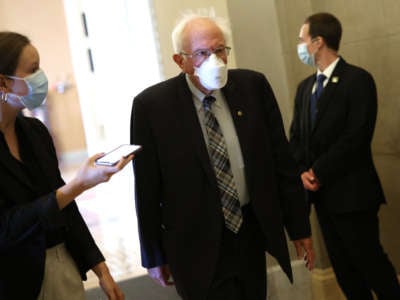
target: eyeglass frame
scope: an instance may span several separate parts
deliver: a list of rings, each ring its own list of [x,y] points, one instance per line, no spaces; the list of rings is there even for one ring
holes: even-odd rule
[[[191,53],[186,53],[181,51],[179,54],[190,58],[197,62],[199,65],[211,56],[211,54],[215,54],[217,57],[222,58],[228,57],[231,49],[231,47],[227,46],[221,46],[213,50],[207,49],[199,49]]]

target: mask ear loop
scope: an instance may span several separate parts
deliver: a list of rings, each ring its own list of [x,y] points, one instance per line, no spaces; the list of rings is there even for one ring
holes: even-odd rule
[[[0,122],[1,122],[3,118],[2,111],[2,102],[6,103],[8,99],[7,93],[6,90],[6,84],[4,76],[0,74],[0,101]]]
[[[2,116],[3,118],[2,111],[2,102],[6,103],[8,99],[7,100],[8,96],[7,98],[7,93],[4,93],[1,89],[0,92],[1,93],[0,100],[1,98],[0,105],[0,123],[2,120]]]
[[[2,91],[1,100],[6,103],[7,103],[8,99],[8,94],[3,92]]]
[[[7,102],[8,98],[7,93],[7,85],[5,77],[6,76],[0,75],[0,91],[1,95],[0,97],[1,101],[6,102]]]

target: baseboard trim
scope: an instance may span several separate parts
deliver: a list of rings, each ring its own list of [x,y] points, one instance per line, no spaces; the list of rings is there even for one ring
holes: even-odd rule
[[[334,272],[332,268],[320,269],[317,268],[312,271],[311,280],[312,295],[312,299],[319,300],[346,300],[346,298],[342,292],[336,280]],[[397,277],[400,283],[400,274],[398,274]],[[376,299],[375,294],[373,299]]]
[[[332,268],[320,269],[317,268],[312,271],[311,281],[312,295],[312,299],[325,300],[346,300],[345,296],[344,296],[339,287],[334,273]]]

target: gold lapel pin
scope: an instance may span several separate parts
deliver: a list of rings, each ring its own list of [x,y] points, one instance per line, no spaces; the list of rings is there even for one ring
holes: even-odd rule
[[[239,110],[238,112],[237,110],[237,114],[240,118],[243,114],[243,112]]]
[[[339,77],[335,76],[331,78],[333,79],[331,81],[334,83],[338,83],[339,81]]]

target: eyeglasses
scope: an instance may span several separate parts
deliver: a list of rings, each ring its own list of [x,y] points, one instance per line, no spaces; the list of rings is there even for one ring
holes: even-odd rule
[[[231,49],[232,48],[227,46],[223,46],[217,48],[213,50],[207,49],[199,49],[190,54],[182,52],[179,54],[189,57],[193,60],[195,64],[200,64],[208,58],[211,54],[215,54],[217,57],[222,58],[226,58],[229,54]]]

